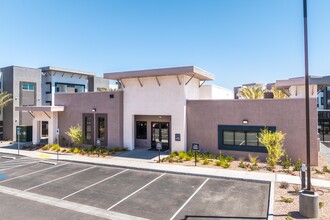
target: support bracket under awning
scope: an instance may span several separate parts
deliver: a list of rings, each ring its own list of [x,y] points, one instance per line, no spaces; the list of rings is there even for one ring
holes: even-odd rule
[[[43,111],[46,116],[50,119],[51,119],[50,115],[49,115],[44,111]]]
[[[36,117],[32,114],[33,112],[32,111],[28,111],[29,114],[34,118]]]
[[[192,77],[193,79],[195,75],[194,73],[188,81],[187,81],[185,85],[187,85],[192,79]]]

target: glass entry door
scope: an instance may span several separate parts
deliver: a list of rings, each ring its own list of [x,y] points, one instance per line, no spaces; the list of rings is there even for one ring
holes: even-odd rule
[[[166,150],[169,149],[169,122],[152,122],[151,125],[152,129],[151,140],[151,147],[156,150],[156,146],[157,142],[161,142],[162,144],[162,150]]]

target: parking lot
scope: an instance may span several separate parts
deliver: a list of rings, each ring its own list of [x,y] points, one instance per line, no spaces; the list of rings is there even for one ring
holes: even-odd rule
[[[25,200],[22,195],[33,201],[25,210],[25,219],[36,219],[36,210],[42,213],[58,210],[62,203],[68,207],[92,207],[87,215],[82,215],[82,208],[66,208],[61,214],[67,213],[71,219],[100,219],[99,210],[109,214],[108,219],[116,219],[114,214],[118,213],[118,217],[131,218],[138,217],[148,219],[257,219],[267,219],[268,212],[269,188],[269,183],[254,182],[203,177],[137,170],[62,161],[58,162],[57,165],[42,163],[34,159],[20,157],[15,160],[0,158],[0,198],[8,198],[1,201]],[[2,214],[14,215],[18,214],[3,207],[0,210]],[[49,219],[62,219],[60,218],[52,218],[52,215],[47,215]],[[51,203],[41,204],[48,199]],[[7,196],[6,191],[13,194]],[[49,204],[56,204],[55,208]],[[37,202],[34,207],[33,202]],[[40,206],[40,210],[35,207]]]

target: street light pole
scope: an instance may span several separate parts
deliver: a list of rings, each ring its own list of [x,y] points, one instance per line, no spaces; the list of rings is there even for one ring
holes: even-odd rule
[[[306,120],[306,143],[307,171],[307,190],[311,192],[311,182],[310,161],[310,121],[309,100],[309,75],[308,54],[308,39],[307,18],[307,0],[303,0],[303,4],[304,26],[304,44],[305,64],[305,90]]]

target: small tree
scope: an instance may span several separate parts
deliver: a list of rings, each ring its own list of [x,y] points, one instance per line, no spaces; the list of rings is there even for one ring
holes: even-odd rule
[[[79,147],[84,143],[85,139],[84,135],[83,134],[81,126],[78,123],[77,126],[72,126],[70,127],[68,132],[65,132],[65,134],[69,136],[73,144]]]
[[[266,160],[269,165],[273,167],[280,162],[280,158],[284,155],[285,151],[283,148],[285,136],[281,131],[272,132],[267,129],[263,129],[260,134],[260,137],[258,137],[259,142],[263,144],[266,148],[268,153],[268,156]]]
[[[265,91],[267,91],[266,90],[260,87],[253,86],[249,87],[244,86],[239,90],[238,94],[241,98],[248,99],[262,99]]]
[[[274,85],[270,91],[273,92],[275,100],[276,99],[281,99],[288,98],[288,95],[282,90],[277,89]]]

